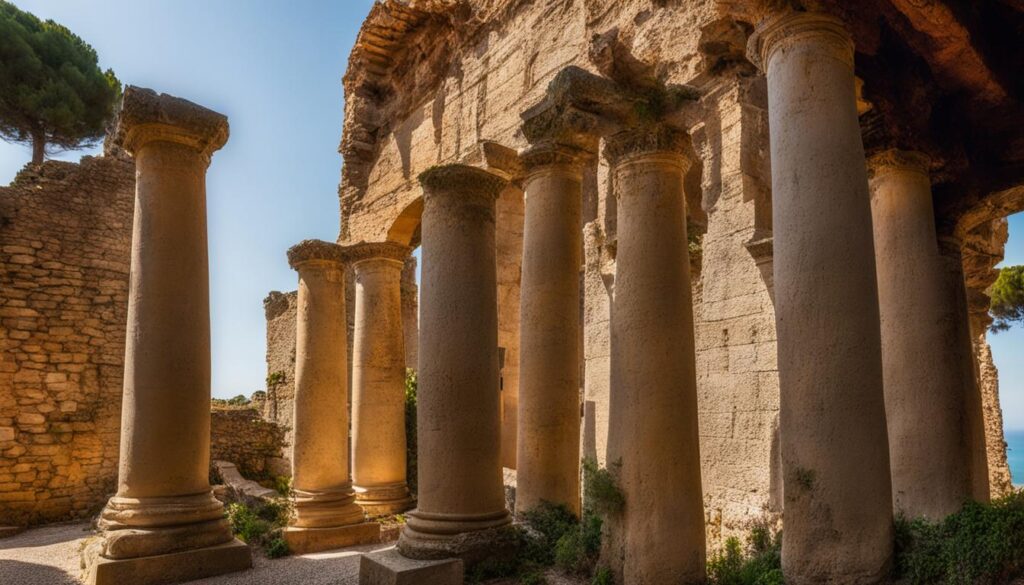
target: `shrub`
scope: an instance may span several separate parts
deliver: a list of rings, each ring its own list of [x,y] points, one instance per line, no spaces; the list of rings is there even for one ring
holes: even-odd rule
[[[939,522],[898,518],[896,524],[896,576],[914,585],[946,584],[951,585],[984,585],[1006,583],[1024,574],[1024,493],[1018,492],[987,504],[969,502],[958,512]]]
[[[253,546],[262,548],[269,558],[277,558],[288,554],[288,547],[282,536],[282,530],[287,524],[291,514],[291,505],[287,500],[281,499],[266,501],[249,498],[230,503],[227,508],[227,515],[233,532],[243,541]]]
[[[601,515],[615,514],[621,511],[626,503],[623,493],[618,487],[615,474],[621,466],[621,460],[611,464],[614,471],[605,468],[603,469],[598,466],[597,461],[591,458],[583,459],[584,490],[584,506],[586,511]]]
[[[601,567],[596,570],[593,580],[592,579],[591,585],[614,585],[614,580],[613,575],[610,569],[606,567]]]
[[[708,562],[707,568],[709,585],[783,585],[781,566],[781,532],[773,531],[766,521],[754,525],[747,539],[747,545],[745,550],[737,537],[731,537],[726,540],[723,550],[712,555]]]

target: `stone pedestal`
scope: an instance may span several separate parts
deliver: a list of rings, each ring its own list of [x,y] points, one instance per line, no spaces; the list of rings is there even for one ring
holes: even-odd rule
[[[346,545],[378,541],[379,525],[365,526],[365,513],[356,503],[349,471],[349,427],[347,377],[347,330],[345,304],[344,250],[335,244],[316,240],[307,240],[288,250],[288,262],[299,274],[296,326],[296,352],[292,478],[295,510],[285,537],[293,551],[299,554],[334,548],[342,541]]]
[[[357,503],[370,515],[381,515],[402,512],[411,506],[411,498],[406,484],[405,375],[405,357],[402,322],[401,279],[404,259],[409,255],[410,249],[397,243],[359,244],[347,250],[354,270],[356,295],[353,362],[352,423],[353,478]]]
[[[209,482],[210,424],[210,350],[205,175],[212,153],[227,141],[228,126],[226,117],[181,99],[134,87],[127,87],[113,138],[134,156],[137,174],[128,315],[118,490],[105,507],[98,522],[103,537],[86,560],[93,583],[125,582],[119,575],[136,575],[130,582],[139,584],[171,582],[160,568],[170,566],[167,556],[207,559],[186,576],[193,578],[249,568],[251,561],[246,547],[234,541],[222,504],[213,497]]]
[[[491,173],[459,164],[431,168],[419,177],[423,186],[421,316],[419,364],[418,421],[419,474],[417,508],[409,513],[397,547],[405,557],[428,559],[461,556],[468,561],[494,553],[489,530],[506,526],[512,521],[505,506],[500,459],[500,417],[498,377],[495,223],[495,199],[506,182]]]
[[[582,174],[582,152],[568,147],[542,145],[533,148],[522,156],[528,170],[524,183],[525,209],[521,297],[516,513],[522,514],[544,501],[564,505],[575,514],[580,514],[580,297]]]
[[[761,24],[753,38],[768,80],[774,245],[774,277],[779,359],[781,451],[784,480],[786,530],[783,542],[783,566],[786,582],[792,585],[832,582],[852,585],[881,582],[889,571],[893,550],[893,514],[883,387],[877,282],[867,175],[856,104],[852,41],[840,21],[819,14],[791,12]]]
[[[611,527],[620,550],[610,555],[612,567],[624,583],[640,585],[704,583],[706,549],[698,432],[694,337],[683,181],[687,161],[681,153],[686,136],[663,126],[615,136],[608,141],[605,152],[611,163],[617,204],[618,234],[615,287],[611,324],[611,386],[608,461],[621,463],[619,478],[627,505]]]
[[[946,271],[941,264],[935,226],[927,158],[920,154],[891,150],[874,155],[869,161],[872,212],[878,277],[884,382],[894,509],[910,518],[924,517],[937,521],[958,510],[971,495],[969,439],[965,416],[966,401],[960,352],[964,350],[956,324],[959,316]]]
[[[452,558],[440,560],[417,560],[404,557],[394,547],[381,551],[377,551],[363,555],[360,560],[359,585],[462,585],[464,581],[464,566],[461,560]]]

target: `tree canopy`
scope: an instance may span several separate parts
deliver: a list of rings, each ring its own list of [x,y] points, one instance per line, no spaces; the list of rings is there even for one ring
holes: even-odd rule
[[[97,55],[93,48],[65,27],[51,20],[43,21],[4,0],[0,0],[0,137],[7,141],[33,145],[33,162],[41,163],[47,149],[68,150],[89,146],[101,139],[120,97],[120,84],[112,70],[103,71],[99,68]]]
[[[993,332],[1005,331],[1015,324],[1024,323],[1024,266],[1002,267],[999,277],[991,288],[991,300],[990,313],[994,320],[991,326]]]

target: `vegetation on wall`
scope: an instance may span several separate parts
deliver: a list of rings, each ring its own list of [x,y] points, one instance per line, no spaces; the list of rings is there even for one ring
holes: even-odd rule
[[[969,502],[958,512],[949,516],[940,522],[898,519],[896,526],[896,577],[911,585],[992,585],[1010,583],[1016,578],[1024,575],[1024,492],[1016,492],[987,504]]]
[[[0,0],[0,137],[10,142],[30,144],[33,150],[32,163],[41,163],[48,149],[68,150],[90,146],[102,138],[121,94],[120,83],[111,70],[103,71],[99,68],[97,55],[93,48],[65,27],[51,20],[43,21],[8,2]]]
[[[249,406],[252,402],[245,396],[240,394],[228,399],[211,398],[211,405],[215,407],[242,407]]]
[[[990,313],[993,318],[991,331],[995,333],[1008,330],[1012,325],[1024,323],[1024,266],[1011,266],[1002,268],[998,278],[992,287],[990,292],[991,298]]]
[[[407,442],[407,486],[414,497],[417,493],[418,478],[417,437],[417,377],[416,370],[407,367],[405,382],[405,426]]]

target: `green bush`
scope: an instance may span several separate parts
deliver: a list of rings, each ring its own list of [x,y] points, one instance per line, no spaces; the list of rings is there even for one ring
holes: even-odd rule
[[[417,494],[418,478],[417,416],[417,397],[418,383],[416,370],[407,367],[405,383],[405,426],[407,442],[407,485],[413,497]]]
[[[287,500],[281,499],[266,501],[246,498],[241,501],[232,502],[227,507],[227,516],[234,534],[250,545],[262,548],[269,558],[277,558],[289,554],[287,544],[281,536],[282,530],[287,524],[291,514],[291,505]]]
[[[912,585],[991,585],[1006,583],[1024,574],[1024,493],[1018,492],[987,504],[969,502],[958,512],[939,522],[898,518],[896,524],[896,577],[904,579]]]
[[[600,515],[619,514],[625,505],[624,495],[618,487],[615,475],[621,466],[621,461],[612,463],[613,470],[599,468],[597,461],[591,458],[587,458],[583,460],[584,492],[583,496],[585,511]]]
[[[591,583],[591,585],[614,585],[614,578],[610,569],[606,567],[599,567],[596,571]]]
[[[783,585],[781,566],[781,532],[774,532],[767,521],[755,525],[748,536],[745,550],[737,537],[731,537],[726,540],[724,549],[712,555],[708,562],[707,569],[709,585]]]

